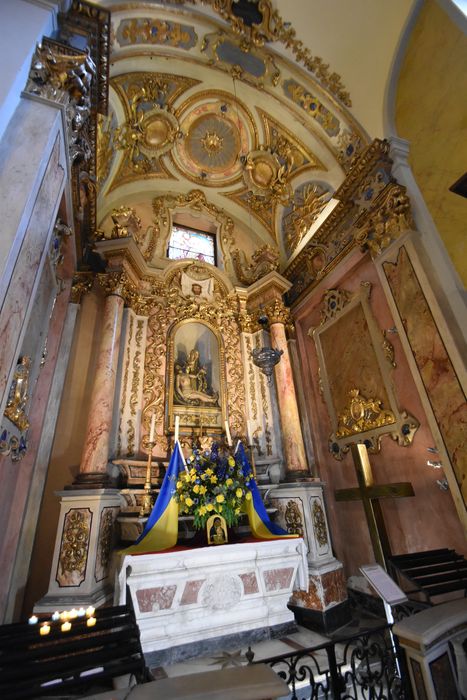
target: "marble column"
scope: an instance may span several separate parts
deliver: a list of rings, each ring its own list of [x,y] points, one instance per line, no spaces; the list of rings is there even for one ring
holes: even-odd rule
[[[271,346],[276,349],[283,351],[280,361],[275,367],[275,373],[282,432],[282,438],[286,462],[287,480],[293,480],[310,477],[306,456],[301,427],[296,394],[291,365],[284,322],[275,317],[269,316],[270,322]]]
[[[116,273],[111,273],[114,277],[106,276],[109,285],[113,282],[110,292],[106,298],[102,322],[102,333],[87,426],[85,443],[80,466],[80,471],[72,487],[91,488],[102,488],[110,484],[107,472],[108,456],[110,434],[112,423],[113,405],[122,323],[124,300],[122,296],[122,288],[119,280],[120,276]]]

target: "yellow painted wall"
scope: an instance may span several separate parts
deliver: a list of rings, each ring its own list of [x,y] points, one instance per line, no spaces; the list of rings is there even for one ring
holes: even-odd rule
[[[420,14],[410,40],[402,67],[398,85],[396,103],[396,124],[398,135],[410,142],[410,161],[413,172],[435,223],[461,279],[467,285],[467,199],[448,191],[450,186],[467,171],[467,36],[461,32],[435,0],[427,0]]]

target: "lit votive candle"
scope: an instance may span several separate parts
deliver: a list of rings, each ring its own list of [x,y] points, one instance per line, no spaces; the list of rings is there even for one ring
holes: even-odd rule
[[[71,610],[70,610],[68,615],[69,619],[75,619],[78,615],[78,611],[74,608]]]
[[[92,616],[87,619],[87,623],[86,623],[88,627],[90,627],[95,626],[96,622],[96,618]]]
[[[61,630],[62,632],[66,632],[70,631],[71,627],[71,623],[69,621],[65,621],[61,626]]]
[[[69,616],[68,610],[67,612],[66,610],[60,613],[60,619],[63,621],[67,621]]]
[[[55,611],[52,616],[52,620],[55,621],[59,620],[60,618],[60,613],[57,611]]]
[[[86,612],[84,608],[82,607],[78,609],[77,613],[78,617],[84,617]]]
[[[43,636],[48,635],[50,632],[50,626],[48,623],[44,623],[40,628],[40,635]]]
[[[37,624],[38,620],[38,617],[35,615],[33,615],[29,618],[28,623],[28,624],[33,625],[33,624]]]
[[[86,616],[89,618],[93,616],[95,611],[95,609],[93,606],[89,606],[86,610]]]

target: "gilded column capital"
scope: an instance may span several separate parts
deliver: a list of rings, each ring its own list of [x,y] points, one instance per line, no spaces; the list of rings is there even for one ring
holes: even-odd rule
[[[94,273],[90,272],[76,272],[73,277],[70,298],[70,302],[80,304],[83,296],[91,290],[94,282]]]
[[[269,303],[263,308],[263,312],[267,315],[270,325],[275,323],[279,323],[284,325],[288,325],[292,324],[291,316],[290,311],[281,300],[276,299]]]
[[[97,274],[97,278],[100,285],[108,297],[112,295],[122,297],[126,304],[133,307],[139,299],[137,288],[135,284],[124,269],[119,271],[110,271],[106,273],[101,273]]]

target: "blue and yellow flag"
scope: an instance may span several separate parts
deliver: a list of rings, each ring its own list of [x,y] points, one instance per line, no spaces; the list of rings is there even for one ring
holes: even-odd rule
[[[254,537],[260,539],[293,538],[299,537],[295,534],[289,534],[279,526],[270,520],[263,502],[256,482],[252,475],[251,468],[242,443],[239,440],[235,453],[236,459],[241,463],[244,476],[249,478],[249,487],[251,494],[251,498],[244,501],[243,508],[248,517],[251,530]]]
[[[185,469],[185,461],[178,441],[177,440],[157,499],[147,522],[144,530],[135,543],[123,551],[124,554],[141,554],[166,550],[176,545],[178,536],[178,504],[174,496],[179,473]]]

